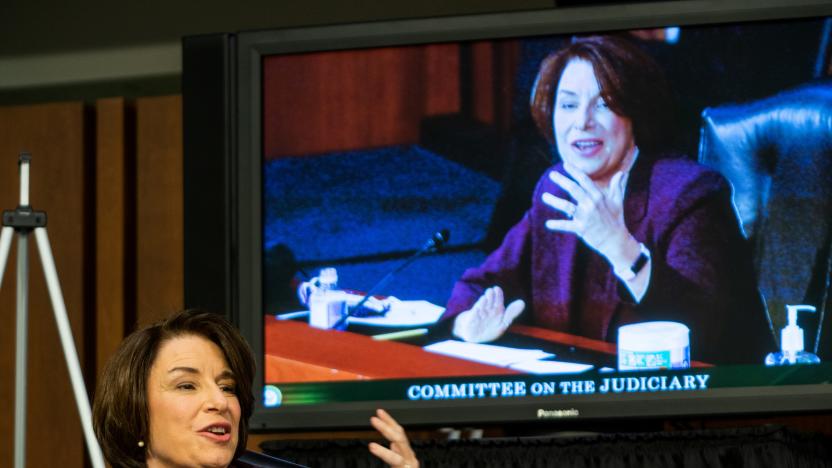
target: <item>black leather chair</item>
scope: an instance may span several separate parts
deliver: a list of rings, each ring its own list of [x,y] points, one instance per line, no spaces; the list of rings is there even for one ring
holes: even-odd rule
[[[806,350],[818,352],[823,360],[832,359],[832,321],[824,316],[829,314],[832,231],[832,80],[813,82],[757,101],[708,108],[703,111],[699,153],[699,162],[718,169],[733,184],[735,205],[746,235],[752,243],[761,292],[766,300],[770,318],[779,342],[779,331],[785,324],[785,304],[812,304],[818,312],[798,319],[804,329]]]

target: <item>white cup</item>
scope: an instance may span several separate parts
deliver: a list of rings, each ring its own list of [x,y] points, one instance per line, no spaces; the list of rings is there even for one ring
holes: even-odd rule
[[[653,321],[626,325],[619,328],[618,333],[618,371],[664,369],[678,369],[690,367],[690,353],[689,328],[682,323],[666,321]]]
[[[316,299],[314,297],[310,298],[309,305],[310,312],[309,319],[309,324],[314,327],[324,329],[330,329],[340,324],[339,328],[347,323],[341,320],[347,311],[347,305],[346,294],[342,291],[330,291],[324,297]]]

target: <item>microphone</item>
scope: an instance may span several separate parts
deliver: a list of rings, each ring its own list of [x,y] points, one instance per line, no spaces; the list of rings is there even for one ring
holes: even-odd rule
[[[424,245],[421,249],[427,252],[435,252],[441,250],[449,240],[450,234],[448,229],[442,229],[434,234]]]
[[[433,235],[423,246],[400,265],[384,277],[369,289],[363,298],[354,306],[347,309],[347,313],[343,315],[332,328],[338,329],[343,326],[346,321],[349,317],[354,315],[355,311],[360,310],[363,306],[374,294],[385,286],[392,279],[394,275],[408,266],[421,256],[427,253],[434,253],[442,249],[448,241],[450,237],[450,233],[448,229],[443,229],[433,234]]]
[[[234,462],[233,465],[245,468],[306,468],[305,465],[301,465],[265,454],[249,450],[245,450]]]

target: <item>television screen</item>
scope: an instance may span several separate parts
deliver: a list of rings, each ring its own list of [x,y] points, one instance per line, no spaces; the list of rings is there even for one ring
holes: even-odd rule
[[[258,359],[257,405],[252,428],[348,427],[365,425],[372,408],[385,407],[406,424],[494,422],[832,409],[832,330],[827,314],[832,258],[832,83],[829,79],[832,10],[821,1],[796,8],[792,2],[667,3],[250,32],[185,39],[186,302],[225,309],[250,341]]]

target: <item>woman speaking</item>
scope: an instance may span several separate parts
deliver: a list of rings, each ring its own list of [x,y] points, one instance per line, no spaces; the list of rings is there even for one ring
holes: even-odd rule
[[[749,249],[732,206],[730,185],[720,174],[667,150],[670,118],[669,93],[659,66],[629,40],[612,36],[578,39],[543,60],[531,95],[531,114],[541,134],[556,148],[561,161],[546,171],[537,184],[530,208],[481,266],[467,270],[455,285],[443,319],[453,319],[453,334],[467,341],[482,342],[498,339],[518,317],[535,325],[601,340],[614,341],[619,325],[654,320],[670,320],[684,323],[691,329],[691,353],[698,360],[716,363],[759,363],[772,347],[771,336],[758,290]]]
[[[255,401],[252,392],[255,362],[250,348],[236,329],[220,315],[196,310],[186,310],[156,324],[133,333],[125,339],[107,365],[97,388],[93,405],[93,426],[105,457],[113,468],[203,467],[229,467],[246,449],[248,422]],[[405,468],[419,468],[404,431],[389,414],[379,409],[369,422],[391,443],[389,448],[373,443],[368,447],[372,453],[391,466]]]

